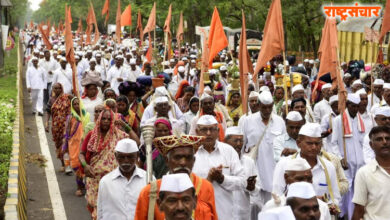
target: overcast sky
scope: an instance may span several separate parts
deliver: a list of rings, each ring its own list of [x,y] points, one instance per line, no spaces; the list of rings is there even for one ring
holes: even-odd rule
[[[39,9],[39,5],[41,1],[42,3],[42,0],[27,0],[29,1],[31,5],[31,9],[34,11],[38,10]]]

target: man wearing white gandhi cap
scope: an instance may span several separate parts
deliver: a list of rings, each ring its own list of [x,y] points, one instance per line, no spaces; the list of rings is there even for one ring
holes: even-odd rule
[[[139,193],[146,184],[146,172],[135,165],[138,157],[138,147],[135,141],[131,139],[123,139],[117,142],[115,149],[115,154],[116,160],[119,166],[115,169],[103,177],[100,181],[99,186],[97,206],[97,219],[101,220],[120,219],[133,219],[135,214],[135,210]]]
[[[363,150],[363,142],[364,136],[368,131],[363,119],[358,111],[359,109],[360,95],[351,92],[347,97],[347,103],[345,111],[340,113],[335,119],[332,134],[331,148],[330,152],[334,154],[340,158],[346,177],[349,182],[349,189],[347,193],[343,195],[343,200],[341,205],[342,211],[341,216],[347,215],[351,216],[353,212],[353,203],[351,202],[353,195],[353,184],[357,170],[364,165]],[[343,155],[345,151],[347,155]]]
[[[242,149],[244,142],[244,136],[242,132],[238,126],[228,127],[225,134],[225,138],[224,142],[232,146],[238,154],[240,159],[240,162],[244,170],[245,176],[245,181],[240,190],[235,190],[233,193],[234,202],[235,206],[235,213],[234,219],[239,220],[244,220],[253,219],[253,216],[251,219],[251,212],[255,219],[257,214],[261,208],[261,199],[259,194],[260,186],[260,181],[258,177],[258,171],[253,159],[245,155],[242,155]]]
[[[319,206],[317,198],[314,190],[311,184],[306,182],[297,182],[290,185],[288,191],[286,204],[291,207],[292,210],[296,219],[297,220],[308,220],[306,219],[315,220],[319,220],[321,214],[319,210]]]
[[[259,111],[259,93],[255,91],[251,91],[248,98],[248,102],[249,110],[248,114],[253,114]],[[238,126],[242,127],[241,126],[244,120],[248,115],[246,114],[243,114],[240,118],[238,124]]]
[[[264,91],[259,96],[259,111],[246,117],[240,126],[247,144],[244,147],[244,152],[251,156],[251,158],[255,160],[259,173],[259,178],[261,181],[261,195],[265,202],[271,198],[272,186],[272,177],[275,166],[273,142],[276,137],[286,132],[285,123],[281,117],[272,113],[274,104],[272,95],[269,91]]]
[[[332,91],[331,89],[332,85],[331,83],[327,83],[321,86],[321,93],[323,98],[320,102],[316,103],[313,110],[315,121],[320,122],[323,116],[331,112],[331,108],[329,102],[329,100],[332,95]]]
[[[195,155],[196,160],[192,171],[197,175],[203,178],[206,178],[213,184],[216,201],[216,208],[219,219],[231,219],[234,213],[233,190],[242,190],[242,185],[245,180],[245,174],[240,162],[237,152],[229,145],[218,141],[219,133],[218,123],[214,116],[210,115],[202,115],[197,122],[196,132],[198,136],[204,136],[205,138]]]
[[[298,148],[296,141],[299,131],[304,124],[305,124],[305,120],[304,119],[299,112],[295,111],[291,111],[287,114],[286,119],[286,130],[287,132],[280,135],[275,138],[273,142],[274,152],[274,158],[277,163],[279,161],[281,156],[288,156],[297,152]]]
[[[259,213],[258,218],[258,220],[296,220],[296,218],[295,218],[291,208],[290,206],[282,206],[284,207],[279,207],[268,211]]]
[[[310,165],[313,178],[313,186],[317,196],[325,198],[331,198],[328,203],[335,207],[330,211],[334,213],[338,205],[341,198],[338,186],[336,171],[334,165],[326,159],[320,156],[322,144],[321,133],[321,128],[319,124],[315,123],[306,123],[300,130],[297,140],[297,144],[300,149],[299,149],[298,153],[281,159],[276,166],[273,179],[273,194],[282,195],[286,187],[285,177],[284,176],[289,164],[290,160],[301,158],[305,159],[308,163]]]
[[[157,201],[160,211],[164,213],[166,220],[178,220],[176,219],[185,220],[192,220],[192,214],[196,207],[197,199],[195,193],[195,189],[193,184],[190,178],[187,174],[181,173],[177,174],[171,174],[163,176],[162,178],[159,195]]]
[[[288,161],[284,175],[284,178],[287,185],[285,194],[279,195],[273,194],[273,198],[264,205],[261,211],[265,211],[279,207],[286,205],[286,196],[285,196],[288,192],[290,185],[296,182],[304,181],[311,184],[312,182],[313,176],[311,172],[311,167],[305,159],[301,158],[296,158],[296,159]],[[328,206],[326,203],[318,199],[319,206],[321,214],[320,220],[330,220],[330,214]]]
[[[383,96],[383,87],[384,83],[383,79],[375,79],[375,81],[373,83],[373,89],[372,93],[368,95],[368,102],[367,111],[370,112],[372,106],[378,103],[383,99],[382,94]],[[373,98],[371,97],[373,94]],[[371,100],[373,101],[371,104]]]

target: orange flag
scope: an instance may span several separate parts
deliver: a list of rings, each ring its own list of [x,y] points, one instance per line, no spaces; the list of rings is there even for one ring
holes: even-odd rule
[[[215,6],[211,21],[209,35],[208,43],[209,49],[209,65],[211,68],[214,57],[222,50],[228,46],[228,41],[223,28],[222,22],[221,22],[217,8]]]
[[[143,41],[143,37],[144,33],[143,34],[142,20],[142,16],[140,10],[138,10],[137,23],[137,30],[139,31],[140,35],[140,45],[141,45]]]
[[[90,2],[91,18],[90,17],[92,24],[93,24],[95,28],[95,32],[93,44],[94,45],[96,44],[100,37],[100,36],[97,23],[95,14],[94,12],[94,8],[92,2]],[[91,30],[92,32],[92,29]]]
[[[49,40],[49,35],[47,34],[47,30],[45,30],[49,27],[46,25],[38,25],[38,28],[41,33],[42,37],[43,40],[46,47],[46,49],[50,50],[52,49],[52,45]]]
[[[171,35],[170,26],[172,10],[172,5],[170,4],[167,17],[165,21],[165,23],[163,29],[164,32],[167,33],[167,42],[168,46],[167,50],[168,56],[168,61],[171,57],[171,41],[172,43],[171,37],[172,39]],[[164,56],[165,58],[165,53]]]
[[[50,35],[51,27],[50,20],[48,20],[47,23],[46,35],[49,37]]]
[[[152,54],[153,50],[151,38],[150,31],[148,34],[149,43],[148,48],[146,55],[145,55],[148,62],[151,63],[152,59]]]
[[[30,24],[30,29],[33,29],[34,27],[33,21],[31,19]]]
[[[156,2],[154,2],[154,4],[149,16],[147,24],[144,30],[143,29],[143,34],[145,34],[154,30],[156,25]]]
[[[91,8],[89,8],[89,10],[86,20],[87,24],[86,33],[86,45],[92,44],[91,43],[91,35],[93,27],[93,23],[92,14]]]
[[[116,18],[116,42],[120,44],[121,42],[121,13],[120,0],[118,0],[118,4]]]
[[[257,74],[261,68],[265,66],[267,62],[280,53],[285,50],[284,37],[283,22],[282,15],[281,4],[280,0],[273,0],[269,10],[263,33],[264,33],[262,45],[260,52],[257,59],[256,68],[253,74],[253,78],[257,83]]]
[[[71,10],[71,6],[69,6],[68,9],[68,19],[71,24],[72,22]]]
[[[177,44],[179,48],[179,58],[181,58],[181,49],[180,51],[181,42],[183,41],[184,29],[183,13],[181,11],[180,16],[180,18],[178,27],[176,36],[177,42]]]
[[[105,15],[106,15],[105,21],[104,24],[106,24],[108,20],[109,16],[109,0],[106,0],[102,10],[102,16]]]
[[[72,69],[72,79],[73,91],[75,95],[79,96],[78,88],[78,84],[76,75],[76,71],[74,53],[73,42],[73,38],[71,30],[71,26],[69,18],[70,12],[70,7],[69,10],[67,6],[65,6],[65,11],[66,9],[65,16],[65,45],[66,59],[70,65]]]
[[[202,51],[202,61],[200,77],[198,94],[199,98],[203,93],[204,89],[204,73],[208,71],[209,63],[209,48],[207,36],[205,32],[203,32],[203,39],[204,39]]]
[[[248,106],[247,102],[248,96],[248,75],[249,73],[253,73],[253,68],[247,48],[246,37],[246,22],[244,12],[242,9],[242,27],[240,40],[239,51],[239,60],[240,80],[240,84],[242,103],[242,109],[244,114],[248,112],[247,106]]]
[[[132,25],[132,21],[131,17],[132,19],[131,10],[131,6],[130,3],[122,14],[121,17],[121,26],[130,26]]]

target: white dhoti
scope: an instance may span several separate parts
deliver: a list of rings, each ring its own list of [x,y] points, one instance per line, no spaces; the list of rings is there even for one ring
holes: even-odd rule
[[[43,113],[43,89],[31,89],[32,107],[33,112],[38,112]]]

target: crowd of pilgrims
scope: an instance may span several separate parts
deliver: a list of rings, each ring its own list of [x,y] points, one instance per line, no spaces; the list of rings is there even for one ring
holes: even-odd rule
[[[297,64],[294,56],[288,56],[284,62],[281,56],[275,57],[260,71],[256,86],[251,76],[248,86],[248,103],[242,103],[236,52],[224,50],[217,55],[211,68],[204,74],[204,91],[199,95],[201,54],[196,44],[174,47],[171,59],[161,62],[162,69],[159,73],[146,58],[148,39],[143,42],[131,38],[131,46],[117,45],[111,36],[104,36],[98,44],[75,48],[76,74],[80,95],[74,94],[71,68],[65,57],[64,37],[51,36],[52,50],[46,50],[41,36],[33,30],[21,30],[21,38],[25,49],[26,85],[32,101],[32,113],[44,117],[45,128],[54,142],[58,159],[62,165],[60,172],[75,177],[75,196],[85,197],[92,219],[236,219],[342,219],[390,219],[389,191],[390,174],[390,131],[387,127],[390,121],[390,68],[384,65],[365,65],[363,61],[353,61],[341,64],[340,69],[347,93],[346,110],[340,113],[338,109],[338,88],[332,85],[329,74],[320,78],[316,97],[312,97],[316,77],[320,64],[318,60],[305,60]],[[153,181],[147,185],[146,164],[146,148],[141,128],[146,125],[154,126],[154,139],[152,149]],[[181,193],[189,191],[197,206],[181,205],[165,198],[170,193]],[[291,72],[300,79],[285,90],[276,76],[283,71]],[[242,105],[248,105],[248,114],[243,114]],[[160,51],[164,51],[158,40],[155,47]]]

